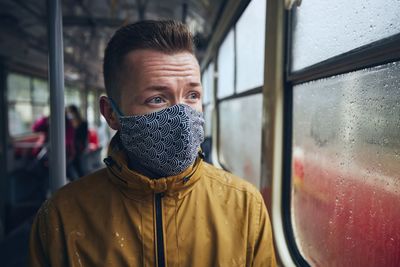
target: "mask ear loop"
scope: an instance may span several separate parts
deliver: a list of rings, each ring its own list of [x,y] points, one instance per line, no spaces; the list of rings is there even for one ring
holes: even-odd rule
[[[110,96],[109,98],[108,98],[113,110],[114,110],[114,112],[119,116],[117,117],[121,117],[125,116],[123,114],[118,107],[114,101]]]
[[[122,112],[121,112],[116,104],[111,97],[108,97],[108,99],[114,112],[116,113],[118,119],[123,116]],[[104,161],[107,166],[113,166],[112,161],[108,160],[108,158],[109,158],[113,159],[110,156],[106,159]],[[120,142],[117,143],[121,144],[120,131],[117,132],[118,138],[116,139]],[[113,162],[115,162],[114,160]]]

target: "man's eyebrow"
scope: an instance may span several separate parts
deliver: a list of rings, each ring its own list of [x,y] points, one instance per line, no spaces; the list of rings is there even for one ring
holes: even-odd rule
[[[201,86],[201,83],[197,82],[192,82],[188,84],[192,87],[197,87]]]
[[[167,86],[157,85],[154,85],[146,87],[146,90],[151,90],[160,91],[164,91],[169,90],[169,87]]]
[[[146,90],[162,91],[166,91],[171,89],[167,86],[161,85],[152,85],[147,87],[146,86]],[[189,85],[191,87],[197,87],[201,86],[201,83],[197,82],[190,82]]]

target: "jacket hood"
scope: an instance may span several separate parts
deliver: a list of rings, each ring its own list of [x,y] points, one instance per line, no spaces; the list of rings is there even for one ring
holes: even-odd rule
[[[182,198],[192,190],[194,186],[201,176],[203,161],[201,157],[197,157],[195,163],[178,175],[153,179],[146,176],[134,170],[128,168],[128,159],[119,141],[118,132],[111,140],[108,150],[108,157],[104,159],[104,161],[108,168],[109,176],[110,180],[120,188],[120,189],[127,197],[135,199],[140,199],[156,193],[164,193],[167,195]]]

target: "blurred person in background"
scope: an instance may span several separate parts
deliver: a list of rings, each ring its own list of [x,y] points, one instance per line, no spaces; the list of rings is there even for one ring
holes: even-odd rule
[[[75,147],[74,143],[75,135],[75,131],[72,123],[70,119],[68,117],[66,112],[65,115],[65,135],[66,155],[67,165],[72,162],[72,161],[75,156]],[[50,122],[51,120],[50,116],[42,116],[33,123],[32,127],[32,131],[35,132],[42,132],[45,136],[45,142],[44,146],[47,147],[50,140],[49,139]]]
[[[44,142],[41,147],[36,154],[34,161],[26,168],[31,172],[33,176],[40,178],[39,185],[38,184],[40,198],[43,199],[49,194],[49,145],[49,138],[51,116],[42,116],[35,121],[32,126],[32,132],[42,133],[44,136]],[[70,180],[78,178],[77,172],[72,164],[75,154],[74,139],[75,131],[71,121],[65,112],[65,135],[66,157],[66,175]]]
[[[74,156],[72,160],[72,165],[75,169],[77,173],[78,177],[85,175],[84,168],[82,164],[82,158],[84,153],[87,152],[88,144],[88,124],[82,117],[76,105],[69,105],[66,110],[68,119],[69,119],[74,129],[74,148],[75,152]]]
[[[65,115],[65,143],[66,147],[67,161],[71,161],[75,154],[74,141],[74,139],[75,131],[72,123],[68,117],[67,112]],[[45,142],[47,143],[49,142],[49,138],[50,120],[51,120],[50,116],[42,116],[33,123],[32,127],[32,131],[35,132],[42,132],[45,136]]]

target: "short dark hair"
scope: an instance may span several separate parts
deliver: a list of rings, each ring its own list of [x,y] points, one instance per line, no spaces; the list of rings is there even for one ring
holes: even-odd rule
[[[105,50],[103,65],[103,72],[106,91],[108,96],[119,102],[120,98],[119,85],[120,79],[119,74],[121,73],[123,62],[125,55],[134,50],[141,49],[148,49],[163,52],[169,54],[186,51],[194,54],[194,43],[192,34],[186,25],[180,22],[172,20],[155,21],[151,20],[147,20],[127,25],[122,27],[114,33]]]

